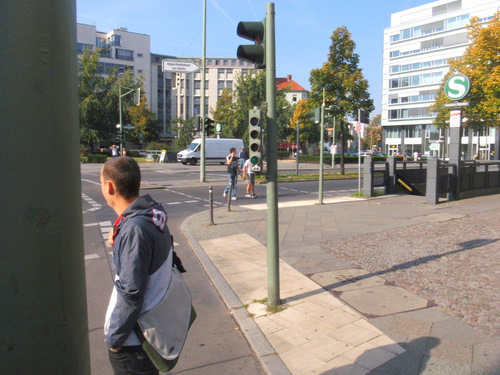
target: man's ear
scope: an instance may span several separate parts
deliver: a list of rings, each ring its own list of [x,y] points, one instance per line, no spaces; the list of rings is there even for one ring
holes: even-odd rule
[[[110,180],[108,180],[104,182],[106,191],[108,195],[115,195],[116,191],[115,187],[112,181]]]

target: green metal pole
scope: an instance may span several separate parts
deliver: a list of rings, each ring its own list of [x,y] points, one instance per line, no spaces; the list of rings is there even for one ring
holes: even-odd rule
[[[297,121],[297,134],[296,153],[296,174],[298,177],[299,173],[299,153],[300,135],[300,123],[301,122]]]
[[[119,122],[120,128],[119,126],[120,140],[120,144],[119,155],[122,155],[123,145],[123,133],[122,114],[122,101],[121,86],[119,86]]]
[[[0,374],[25,374],[90,375],[90,364],[84,254],[79,144],[78,91],[76,37],[76,0],[2,0],[0,4],[0,114],[0,180],[2,184],[0,223],[0,304]]]
[[[205,108],[205,91],[206,57],[206,0],[203,0],[203,26],[202,57],[201,88],[201,97],[200,104],[201,106],[200,113],[202,120],[201,138],[200,169],[200,182],[205,182],[206,178],[205,173],[205,154],[206,156],[205,147],[205,115],[206,117]]]
[[[323,167],[324,159],[324,124],[325,102],[325,90],[323,87],[323,102],[321,106],[320,130],[320,156],[319,179],[319,196],[318,203],[323,205],[323,171],[324,165]]]
[[[267,3],[266,12],[266,48],[265,52],[266,56],[266,99],[268,108],[267,115],[267,201],[268,210],[267,215],[268,237],[268,306],[276,306],[280,304],[279,266],[279,243],[277,177],[277,139],[276,118],[277,114],[276,109],[276,74],[275,51],[275,16],[274,3]]]
[[[336,121],[336,117],[333,117],[333,132],[332,141],[332,145],[333,145],[337,144],[335,142]],[[334,169],[335,165],[335,153],[333,153],[332,156],[332,169]]]

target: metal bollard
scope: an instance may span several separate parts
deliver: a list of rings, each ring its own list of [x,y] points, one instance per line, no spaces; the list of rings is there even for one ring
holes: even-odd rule
[[[231,199],[233,187],[232,179],[230,182],[230,185],[227,196],[227,203],[228,211],[231,211]]]
[[[214,225],[213,205],[213,187],[211,184],[209,187],[209,193],[210,211],[210,225]]]

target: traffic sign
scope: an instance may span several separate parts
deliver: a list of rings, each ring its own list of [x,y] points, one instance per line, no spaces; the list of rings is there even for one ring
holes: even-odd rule
[[[355,126],[355,129],[357,133],[360,133],[362,129],[362,125],[361,122],[357,122]]]
[[[447,97],[452,100],[459,100],[464,98],[468,94],[471,85],[468,77],[462,74],[455,74],[448,79],[446,83],[444,88],[444,92]]]
[[[219,132],[221,131],[221,124],[219,123],[217,124],[216,125],[216,131]]]
[[[173,60],[164,59],[162,62],[162,72],[183,73],[193,73],[199,71],[200,67],[192,62],[185,61]]]

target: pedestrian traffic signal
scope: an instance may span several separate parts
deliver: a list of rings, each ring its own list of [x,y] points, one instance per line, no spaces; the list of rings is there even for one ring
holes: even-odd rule
[[[214,125],[212,125],[214,122],[215,121],[207,117],[205,117],[205,122],[204,120],[205,128],[205,132],[206,136],[210,136],[214,134]]]
[[[319,107],[311,111],[310,110],[311,116],[311,121],[316,124],[320,124],[321,120],[321,108]]]
[[[265,52],[265,19],[261,22],[239,22],[237,28],[237,35],[241,37],[255,42],[255,45],[240,45],[237,50],[237,57],[241,60],[247,61],[255,64],[256,69],[265,69],[266,65]]]
[[[360,110],[359,113],[359,117],[358,121],[362,123],[363,124],[370,124],[369,117],[370,112],[366,110]]]
[[[250,149],[249,157],[251,165],[250,170],[256,173],[260,173],[262,170],[262,125],[261,110],[257,108],[249,110],[249,151]]]

